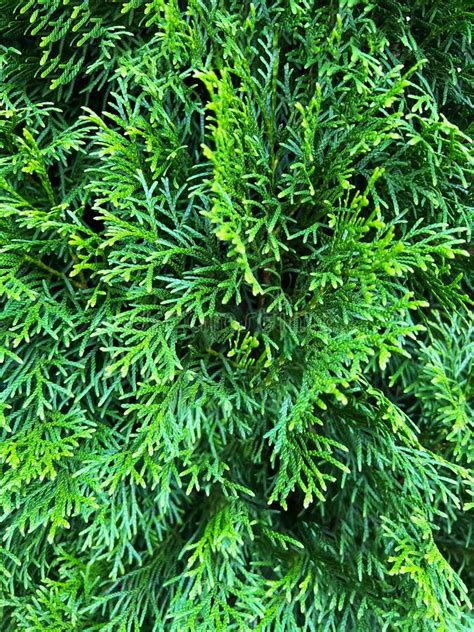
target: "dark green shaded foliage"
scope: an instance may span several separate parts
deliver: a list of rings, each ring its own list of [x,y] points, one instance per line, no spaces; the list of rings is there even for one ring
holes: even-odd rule
[[[470,205],[472,77],[470,4],[466,1],[238,0],[0,0],[0,361],[0,525],[0,614],[2,631],[227,631],[472,631],[470,599],[474,576],[471,507],[473,443],[471,209]]]

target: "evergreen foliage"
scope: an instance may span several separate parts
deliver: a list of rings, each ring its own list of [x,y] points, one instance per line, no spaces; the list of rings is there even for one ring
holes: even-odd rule
[[[471,3],[457,0],[0,0],[0,622],[1,632],[138,631],[346,631],[467,632],[474,628],[470,599],[474,585],[472,497],[474,446],[472,272],[469,260],[473,213],[470,199],[472,108]]]

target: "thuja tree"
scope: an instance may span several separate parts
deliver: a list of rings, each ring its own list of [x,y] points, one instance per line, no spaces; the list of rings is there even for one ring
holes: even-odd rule
[[[469,175],[469,118],[472,106],[471,14],[467,0],[244,0],[0,0],[1,98],[0,149],[0,627],[2,631],[338,631],[472,631],[469,596],[474,574],[470,491],[474,445],[472,373],[473,333],[471,302]]]

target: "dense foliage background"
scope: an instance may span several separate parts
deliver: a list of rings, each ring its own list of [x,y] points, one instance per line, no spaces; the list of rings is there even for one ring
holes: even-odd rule
[[[470,3],[465,0],[188,0],[0,0],[0,469],[0,627],[2,631],[197,631],[468,631],[474,628],[469,599],[473,586],[472,460],[474,456],[472,274],[469,260],[472,214],[468,199],[472,157],[469,140],[473,80]]]

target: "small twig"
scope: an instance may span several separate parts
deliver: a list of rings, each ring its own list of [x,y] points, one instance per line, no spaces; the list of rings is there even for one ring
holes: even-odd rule
[[[63,279],[66,278],[70,281],[73,286],[80,289],[85,289],[85,285],[79,282],[69,278],[65,274],[54,269],[44,263],[40,260],[30,256],[31,255],[24,254],[24,259],[29,262],[44,270],[52,275]]]

